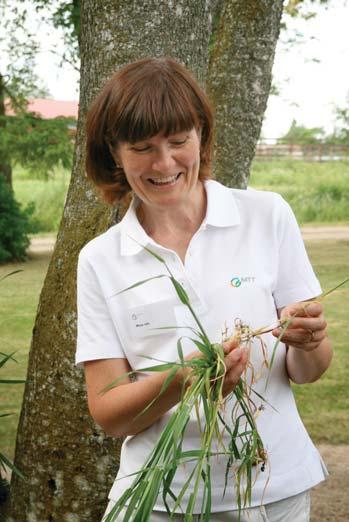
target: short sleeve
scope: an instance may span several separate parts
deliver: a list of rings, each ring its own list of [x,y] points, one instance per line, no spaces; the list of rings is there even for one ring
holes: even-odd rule
[[[308,257],[297,221],[291,208],[283,198],[279,197],[279,203],[277,221],[277,234],[279,241],[279,246],[276,281],[273,293],[275,303],[277,308],[281,308],[293,302],[297,302],[310,299],[319,296],[322,292],[321,287],[312,267]]]
[[[82,251],[79,256],[77,277],[77,311],[78,315],[77,326],[77,346],[75,362],[78,366],[85,361],[92,360],[114,358],[126,358],[113,322],[104,296],[96,273],[84,251]]]

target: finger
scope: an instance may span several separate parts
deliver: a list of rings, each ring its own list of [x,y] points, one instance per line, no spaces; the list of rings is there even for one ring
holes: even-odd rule
[[[247,363],[249,350],[248,349],[244,347],[240,347],[233,350],[226,355],[225,360],[226,370],[227,372],[231,370],[231,368],[235,367],[240,364],[244,365]]]
[[[317,317],[323,313],[323,307],[321,303],[315,301],[311,302],[307,302],[295,303],[288,306],[283,309],[281,316],[282,318],[289,317]]]
[[[248,359],[248,350],[242,349],[245,350],[241,354],[238,360],[232,364],[229,370],[227,370],[224,380],[224,387],[225,393],[231,392],[238,383],[241,376],[245,370],[247,365]]]
[[[314,331],[310,329],[287,329],[284,333],[281,338],[282,342],[293,346],[314,343],[318,345],[327,335],[325,330]],[[281,333],[281,329],[276,329],[272,332],[275,337],[279,337]]]
[[[239,344],[239,340],[235,337],[230,337],[230,338],[222,343],[222,346],[225,354],[227,354],[231,352],[232,350],[236,350],[238,348]]]
[[[323,312],[323,305],[320,303],[315,301],[308,304],[308,303],[304,305],[305,315],[309,317],[319,317]]]
[[[301,329],[314,331],[318,331],[326,329],[327,323],[322,313],[320,317],[297,317],[293,318],[288,326],[287,330],[296,329]]]

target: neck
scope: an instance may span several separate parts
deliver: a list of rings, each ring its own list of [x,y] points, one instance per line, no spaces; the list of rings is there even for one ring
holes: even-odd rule
[[[164,208],[158,207],[156,208],[149,206],[142,202],[139,206],[137,212],[138,219],[145,230],[150,237],[157,238],[169,233],[177,235],[182,233],[193,235],[200,226],[206,214],[206,194],[203,183],[199,182],[197,188],[183,205]]]

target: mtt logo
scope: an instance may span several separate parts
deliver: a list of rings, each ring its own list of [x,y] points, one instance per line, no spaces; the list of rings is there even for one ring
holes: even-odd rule
[[[231,279],[230,283],[232,287],[236,288],[240,287],[243,284],[249,284],[254,283],[255,279],[255,277],[246,276],[244,277],[235,276]]]

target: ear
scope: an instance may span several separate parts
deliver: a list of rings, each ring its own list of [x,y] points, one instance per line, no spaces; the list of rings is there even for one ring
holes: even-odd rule
[[[203,153],[202,140],[202,127],[200,126],[201,127],[197,127],[196,130],[198,136],[200,151],[200,158],[201,158]]]

